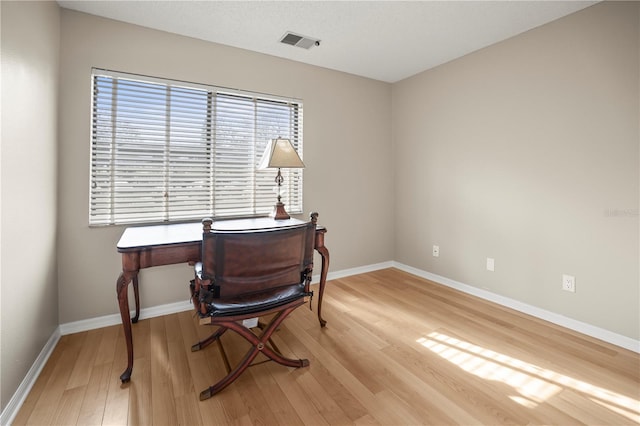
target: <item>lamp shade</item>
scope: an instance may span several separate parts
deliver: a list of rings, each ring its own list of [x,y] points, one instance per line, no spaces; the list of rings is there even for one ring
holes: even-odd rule
[[[289,139],[276,138],[269,141],[259,164],[258,169],[275,168],[304,168],[305,166]]]

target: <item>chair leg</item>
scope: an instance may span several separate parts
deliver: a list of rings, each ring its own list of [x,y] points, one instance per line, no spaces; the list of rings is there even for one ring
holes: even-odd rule
[[[252,347],[252,349],[248,352],[240,363],[226,376],[215,384],[200,393],[199,400],[206,400],[222,390],[238,378],[242,372],[246,369],[259,353],[259,351],[256,347]]]
[[[256,336],[253,332],[238,322],[231,321],[222,323],[221,327],[233,330],[250,342],[252,346],[239,364],[221,380],[200,393],[200,400],[206,400],[222,390],[234,381],[248,368],[259,353],[262,353],[270,359],[286,366],[298,368],[308,366],[310,362],[306,359],[293,359],[284,357],[278,352],[267,345],[271,335],[290,312],[300,305],[294,305],[279,312],[263,330],[260,336]]]
[[[247,328],[236,322],[225,324],[226,326],[239,334],[247,340],[259,351],[271,359],[283,365],[296,368],[301,367],[308,366],[308,360],[284,358],[277,350],[270,348],[267,344],[272,334],[282,322],[298,305],[280,311],[262,331],[261,336],[257,336]]]
[[[205,339],[195,344],[191,347],[191,351],[194,352],[202,349],[218,339],[229,329],[221,325],[212,335]]]
[[[273,348],[277,353],[281,353],[280,349],[279,349],[274,341],[269,337],[268,341],[271,348]],[[257,326],[261,331],[265,329],[267,325],[267,324],[264,323],[260,321]],[[278,328],[275,330],[277,331],[280,329]]]

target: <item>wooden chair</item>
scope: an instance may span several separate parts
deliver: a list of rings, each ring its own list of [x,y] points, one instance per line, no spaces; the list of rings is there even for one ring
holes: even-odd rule
[[[192,299],[201,324],[217,326],[216,331],[208,338],[199,342],[192,347],[192,351],[200,350],[214,341],[218,341],[228,374],[216,383],[200,393],[200,400],[207,399],[219,392],[235,380],[248,368],[259,353],[266,355],[269,359],[289,367],[304,367],[309,365],[308,359],[292,359],[284,357],[270,339],[271,335],[289,314],[308,300],[313,293],[309,289],[312,274],[315,224],[311,222],[250,231],[225,231],[211,230],[212,221],[205,218],[202,246],[202,261],[196,265],[196,277],[191,282]],[[242,360],[232,369],[219,339],[228,330],[232,330],[247,340],[252,346]],[[261,325],[259,334],[255,334],[242,321],[273,314],[269,324]]]

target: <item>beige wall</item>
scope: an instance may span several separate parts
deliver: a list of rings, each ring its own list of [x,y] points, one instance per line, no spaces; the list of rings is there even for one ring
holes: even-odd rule
[[[304,211],[320,213],[320,223],[328,228],[326,243],[331,253],[331,270],[340,270],[393,259],[393,206],[385,201],[392,197],[391,172],[388,163],[391,153],[391,85],[384,83],[247,51],[153,30],[62,9],[60,108],[59,275],[60,322],[64,323],[117,313],[115,283],[121,264],[115,246],[122,232],[123,227],[88,228],[88,217],[90,126],[90,75],[92,66],[133,73],[197,82],[299,98],[304,101]],[[141,272],[141,296],[143,308],[188,300],[187,283],[192,273],[187,265],[155,268]]]
[[[1,230],[0,283],[1,298],[0,331],[2,337],[0,349],[1,405],[3,410],[38,355],[58,325],[58,304],[55,242],[56,230],[57,119],[60,20],[58,5],[53,2],[15,2],[1,1],[1,100],[2,122],[0,156],[2,213],[0,225]]]
[[[633,338],[640,339],[639,248],[639,11],[640,3],[613,3],[605,2],[395,84],[392,97],[396,211],[395,229],[396,261]],[[576,294],[561,291],[562,273],[576,276]],[[486,271],[486,257],[495,258],[495,272]],[[440,245],[440,258],[431,257],[433,244]]]

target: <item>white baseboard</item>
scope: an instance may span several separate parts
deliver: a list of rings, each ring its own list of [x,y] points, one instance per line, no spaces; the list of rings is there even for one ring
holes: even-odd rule
[[[394,266],[394,261],[388,261],[375,264],[367,265],[360,267],[352,268],[334,272],[330,271],[327,275],[327,280],[339,279],[350,276],[374,271],[382,269],[390,268]],[[318,283],[320,275],[318,274],[313,276],[312,283]]]
[[[60,327],[57,327],[42,349],[40,353],[29,370],[16,391],[0,415],[0,425],[10,425],[14,419],[36,381],[38,377],[56,346],[61,336],[60,331]]]
[[[428,272],[393,261],[392,265],[396,268],[412,274],[463,292],[498,304],[503,306],[532,316],[615,345],[640,354],[640,341],[579,321],[575,320],[559,314],[549,311],[503,296],[435,274]]]
[[[91,330],[118,324],[122,324],[120,314],[112,314],[104,316],[62,324],[60,326],[60,334],[64,335]],[[146,319],[185,311],[193,309],[193,304],[189,301],[183,301],[141,309],[139,319]],[[136,313],[132,311],[130,314],[132,317]]]

